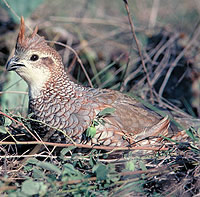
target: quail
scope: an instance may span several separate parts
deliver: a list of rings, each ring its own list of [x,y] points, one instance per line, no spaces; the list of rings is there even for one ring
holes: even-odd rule
[[[167,134],[170,122],[168,118],[161,117],[154,112],[146,108],[139,102],[133,98],[118,91],[106,89],[97,89],[88,87],[84,87],[71,81],[66,72],[61,57],[57,51],[48,45],[44,38],[37,34],[38,29],[37,26],[30,36],[25,36],[25,26],[23,17],[22,17],[14,55],[8,62],[6,68],[9,71],[15,71],[28,84],[29,92],[29,113],[33,113],[32,118],[39,122],[33,121],[32,126],[40,137],[45,141],[52,140],[55,142],[61,142],[68,143],[72,140],[76,143],[83,143],[92,145],[117,146],[126,146],[132,143],[136,136],[145,135],[149,136],[159,134]],[[88,138],[85,132],[91,127],[95,128],[95,132],[93,136]],[[112,112],[101,114],[106,109],[112,109]]]

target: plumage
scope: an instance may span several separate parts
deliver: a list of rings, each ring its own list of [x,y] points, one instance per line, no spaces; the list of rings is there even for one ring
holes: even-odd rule
[[[137,136],[154,135],[157,133],[166,134],[168,130],[169,124],[168,118],[161,119],[161,117],[147,109],[140,103],[134,99],[117,91],[105,89],[97,89],[80,86],[71,81],[64,70],[62,59],[58,53],[54,49],[47,45],[45,40],[37,34],[37,27],[30,37],[25,37],[25,27],[23,18],[22,18],[14,56],[10,60],[7,65],[7,71],[14,70],[27,82],[29,89],[29,113],[33,113],[33,118],[42,122],[50,126],[43,126],[34,122],[32,126],[44,140],[52,140],[70,143],[70,139],[60,132],[49,127],[53,127],[63,131],[68,136],[78,143],[96,144],[110,146],[119,146],[131,144]],[[98,114],[105,108],[112,108],[116,109],[113,113],[103,116],[103,123],[95,126],[96,130],[96,134],[93,138],[84,140],[85,131],[92,125],[94,120],[98,118]]]

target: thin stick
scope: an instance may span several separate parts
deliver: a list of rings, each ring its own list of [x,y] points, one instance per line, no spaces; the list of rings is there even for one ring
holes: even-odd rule
[[[28,92],[20,91],[0,91],[0,95],[3,94],[23,94],[28,95]]]
[[[10,10],[13,14],[13,16],[14,14],[16,18],[17,17],[20,22],[20,18],[10,5],[8,3],[6,0],[2,0],[5,4],[8,9],[10,9]]]
[[[147,69],[145,65],[141,50],[139,43],[139,42],[136,36],[135,29],[133,22],[131,18],[130,12],[128,4],[128,1],[127,0],[123,0],[125,4],[125,6],[128,16],[129,21],[131,28],[131,30],[133,35],[134,41],[135,39],[136,46],[138,50],[139,56],[140,56],[143,68],[146,75],[148,85],[150,89],[150,94],[152,102],[153,102],[153,95],[152,86],[150,80],[149,75],[147,71]]]
[[[153,5],[151,11],[149,22],[149,28],[154,28],[156,24],[157,17],[159,8],[160,0],[154,0],[153,3]]]
[[[72,69],[73,68],[75,63],[77,59],[77,57],[75,55],[70,65],[67,69],[67,73],[70,73]]]
[[[10,10],[13,14],[16,18],[17,16],[17,18],[20,22],[20,17],[15,11],[9,4],[6,0],[2,0],[8,9],[10,9]],[[26,25],[26,28],[27,26],[29,30],[33,31],[30,27]]]
[[[20,125],[26,130],[27,130],[28,134],[29,132],[31,136],[33,136],[33,139],[34,137],[36,141],[39,142],[41,142],[35,137],[36,136],[32,134],[32,133],[24,124],[20,122],[8,115],[0,111],[0,114],[6,117]]]
[[[18,141],[17,144],[24,145],[28,145],[32,144],[32,145],[36,144],[41,145],[39,144],[43,145],[45,144],[47,146],[65,147],[76,146],[74,147],[81,148],[85,148],[105,150],[111,150],[115,151],[126,150],[145,150],[162,151],[166,151],[170,149],[163,147],[150,147],[146,146],[132,147],[118,147],[100,146],[94,146],[83,144],[64,144],[48,142],[38,141]],[[17,143],[9,141],[3,141],[5,142],[0,141],[0,145],[14,145]]]
[[[9,186],[3,185],[0,189],[0,193],[3,192],[4,192],[8,190],[16,190],[17,188],[17,186]]]
[[[161,97],[167,84],[172,72],[173,72],[174,69],[180,60],[186,52],[186,51],[190,49],[190,48],[194,42],[197,42],[197,40],[200,34],[200,26],[199,26],[196,31],[196,33],[193,37],[188,43],[186,46],[176,58],[172,63],[169,68],[166,74],[163,82],[160,88],[159,92],[159,96]]]
[[[118,173],[118,177],[120,174],[120,176],[135,175],[145,174],[157,172],[160,170],[160,172],[164,172],[163,171],[168,169],[169,168],[168,166],[164,166],[164,167],[155,168],[146,170],[142,170],[132,171],[122,172]],[[64,182],[60,182],[60,185],[67,184],[76,184],[84,182],[95,181],[96,181],[97,177],[89,177],[91,178],[84,179],[72,180]]]

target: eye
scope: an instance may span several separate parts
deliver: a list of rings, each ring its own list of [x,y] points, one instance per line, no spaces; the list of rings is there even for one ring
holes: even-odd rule
[[[30,59],[32,61],[37,61],[39,58],[39,56],[35,54],[33,54]]]

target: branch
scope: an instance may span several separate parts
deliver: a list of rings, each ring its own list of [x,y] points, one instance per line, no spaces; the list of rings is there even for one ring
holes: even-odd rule
[[[94,146],[83,144],[63,144],[50,142],[38,141],[19,141],[16,143],[17,142],[4,141],[0,141],[0,145],[34,145],[38,144],[39,145],[53,146],[58,147],[67,147],[74,146],[78,148],[87,148],[91,149],[108,150],[116,151],[127,150],[145,150],[162,151],[166,151],[170,149],[163,147],[150,147],[146,146],[132,147],[124,147],[122,146],[118,147],[100,146]]]
[[[151,100],[153,101],[153,96],[152,87],[149,76],[147,69],[145,65],[141,50],[139,43],[139,42],[136,36],[135,29],[133,22],[131,18],[130,12],[128,4],[128,1],[127,0],[123,0],[125,4],[125,6],[128,16],[129,21],[131,28],[131,30],[133,35],[134,41],[135,39],[136,46],[138,50],[139,56],[140,56],[143,68],[146,75],[148,85],[150,89]]]

